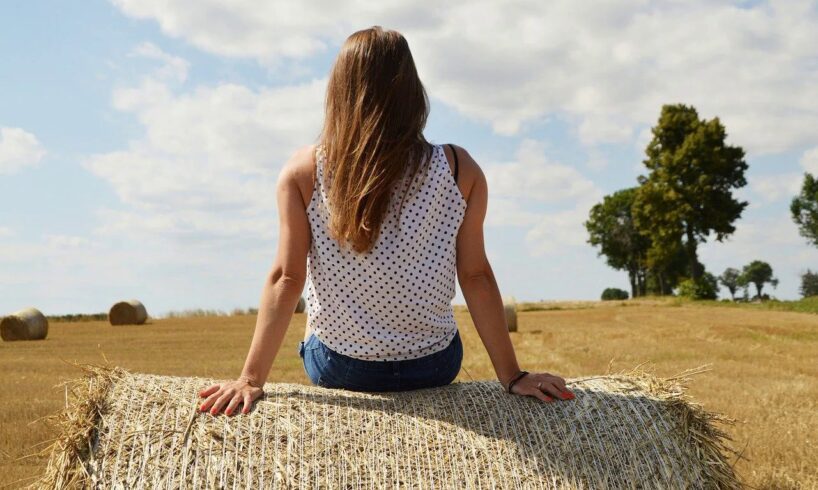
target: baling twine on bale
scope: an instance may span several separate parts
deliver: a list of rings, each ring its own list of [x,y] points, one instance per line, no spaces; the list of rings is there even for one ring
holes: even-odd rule
[[[506,394],[498,381],[456,382],[445,387],[398,392],[368,393],[289,383],[269,383],[250,415],[216,416],[198,412],[198,391],[213,380],[136,374],[117,368],[86,367],[87,376],[69,384],[72,402],[54,418],[61,433],[53,445],[46,473],[34,486],[53,488],[402,488],[596,489],[601,488],[741,488],[728,459],[728,435],[716,426],[733,420],[704,410],[684,393],[684,386],[695,369],[664,380],[636,368],[628,372],[568,380],[575,400],[546,404],[534,398]]]

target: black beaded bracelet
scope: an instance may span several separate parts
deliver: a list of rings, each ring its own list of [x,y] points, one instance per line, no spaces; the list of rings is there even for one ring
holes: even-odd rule
[[[508,393],[512,393],[511,389],[514,384],[527,374],[530,372],[526,371],[520,371],[508,384],[507,391]]]

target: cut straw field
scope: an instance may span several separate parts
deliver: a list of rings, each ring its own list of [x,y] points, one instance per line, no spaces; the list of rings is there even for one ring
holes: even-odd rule
[[[695,376],[688,393],[707,410],[721,412],[737,421],[729,430],[734,440],[731,445],[744,454],[735,467],[744,481],[755,488],[818,488],[818,315],[654,302],[633,303],[565,305],[518,313],[518,331],[511,333],[523,369],[552,371],[565,377],[587,376],[631,368],[643,362],[652,363],[656,375],[669,376],[703,364],[711,364],[712,370]],[[52,432],[40,419],[62,408],[65,394],[57,384],[83,374],[69,363],[115,364],[134,372],[218,378],[233,377],[239,372],[252,334],[254,316],[154,319],[143,325],[112,327],[105,322],[53,323],[46,341],[0,343],[0,486],[17,487],[28,482],[44,470],[45,457],[26,457],[47,444]],[[295,314],[284,344],[274,364],[269,382],[309,383],[296,350],[303,333],[305,314]],[[456,318],[462,334],[465,353],[459,380],[493,378],[492,367],[467,312],[458,308]]]

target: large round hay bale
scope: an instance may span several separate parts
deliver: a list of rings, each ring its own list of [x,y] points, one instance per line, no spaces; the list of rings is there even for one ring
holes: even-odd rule
[[[444,387],[395,392],[362,392],[291,383],[268,383],[250,414],[228,417],[196,412],[191,403],[214,380],[137,374],[120,370],[95,369],[90,377],[75,381],[63,416],[63,431],[52,446],[50,460],[39,486],[50,488],[139,488],[156,486],[202,488],[304,488],[395,488],[599,489],[740,488],[725,441],[729,436],[718,427],[726,420],[690,400],[679,377],[665,379],[629,373],[566,379],[576,399],[546,403],[532,397],[507,394],[497,380],[455,382]]]
[[[0,336],[4,341],[27,340],[41,340],[46,338],[48,331],[48,320],[40,311],[34,308],[27,308],[0,319]]]
[[[143,324],[147,320],[148,316],[145,306],[139,301],[134,299],[117,303],[112,306],[109,312],[109,321],[111,325],[134,325]]]
[[[305,311],[306,307],[306,302],[303,296],[301,297],[300,297],[298,302],[296,306],[295,313],[302,313]]]
[[[509,332],[515,332],[518,330],[517,317],[516,304],[512,303],[504,304],[504,308],[505,318]]]

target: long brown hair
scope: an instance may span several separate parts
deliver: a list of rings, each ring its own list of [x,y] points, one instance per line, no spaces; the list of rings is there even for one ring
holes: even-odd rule
[[[354,33],[347,38],[334,63],[329,77],[325,101],[325,118],[319,141],[325,156],[326,165],[324,175],[331,215],[328,227],[331,236],[342,244],[349,243],[356,252],[369,252],[374,245],[389,206],[391,192],[397,181],[410,175],[412,183],[422,167],[429,168],[425,164],[431,157],[432,147],[422,133],[428,117],[429,103],[425,90],[420,80],[406,39],[397,31],[383,29],[377,25]]]

